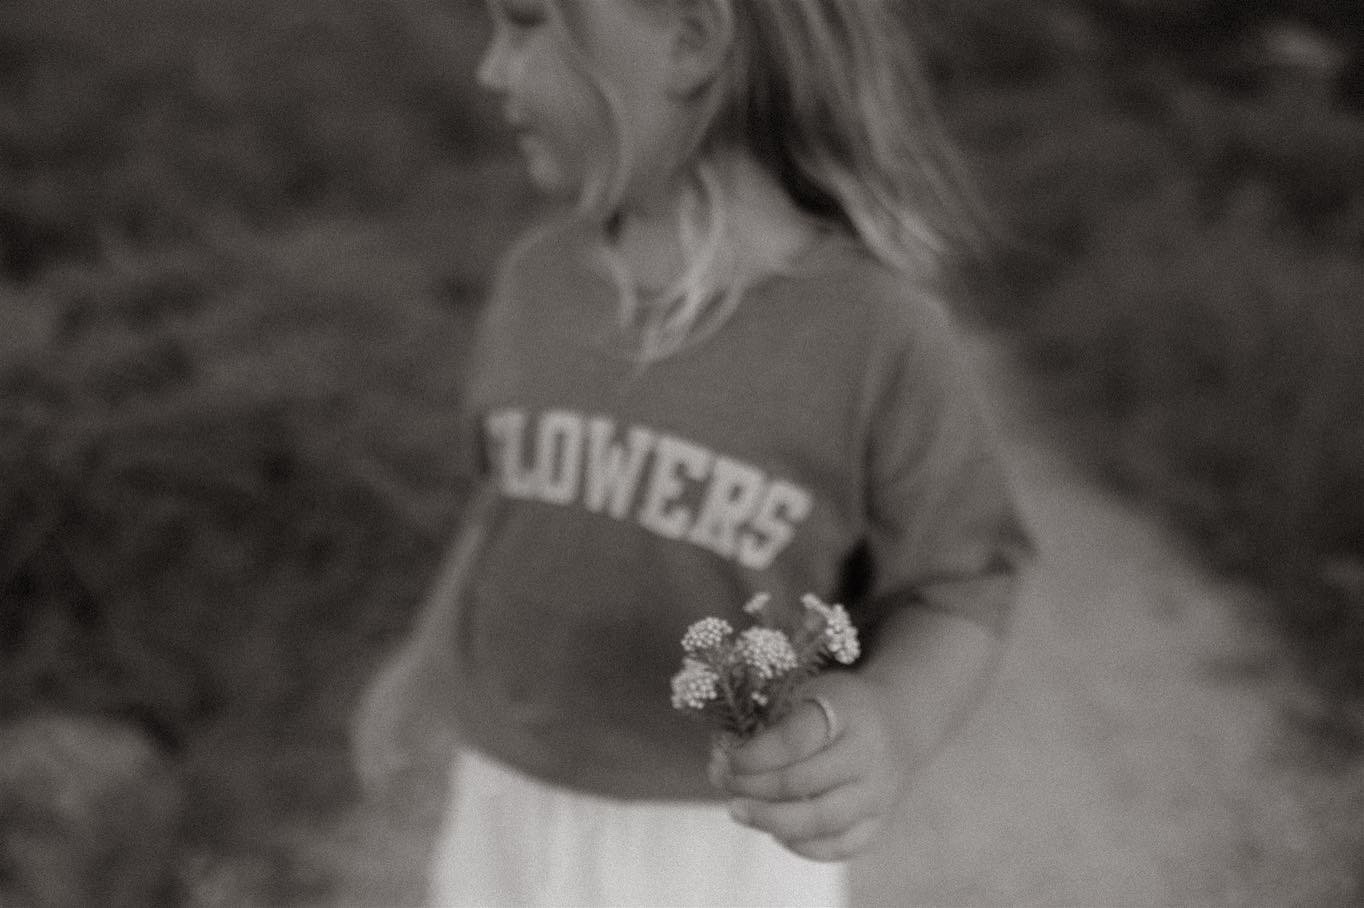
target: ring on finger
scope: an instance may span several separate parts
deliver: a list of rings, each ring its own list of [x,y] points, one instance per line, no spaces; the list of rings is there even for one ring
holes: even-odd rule
[[[808,697],[820,710],[825,722],[826,730],[824,745],[827,746],[835,741],[841,733],[841,730],[837,716],[832,706],[822,695],[815,694]]]

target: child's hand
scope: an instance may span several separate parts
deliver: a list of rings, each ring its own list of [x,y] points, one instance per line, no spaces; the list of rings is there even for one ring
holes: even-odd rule
[[[372,795],[385,794],[409,771],[414,769],[423,752],[422,732],[433,727],[427,715],[430,683],[424,676],[421,663],[409,649],[403,649],[394,654],[376,675],[363,695],[352,724],[352,756],[354,768],[365,791]]]
[[[881,831],[898,800],[903,781],[895,759],[888,726],[873,686],[850,672],[831,672],[810,682],[800,692],[804,699],[780,722],[734,748],[717,747],[710,766],[710,782],[733,796],[729,809],[737,822],[768,832],[795,853],[814,860],[833,861],[848,859],[869,846]],[[823,699],[830,716],[826,718],[825,711],[813,698]]]

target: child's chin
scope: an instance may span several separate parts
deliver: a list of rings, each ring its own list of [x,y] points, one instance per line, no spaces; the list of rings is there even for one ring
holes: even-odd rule
[[[560,166],[543,153],[529,153],[525,158],[528,175],[532,183],[540,192],[552,197],[566,199],[573,197],[579,189],[575,181],[569,179]]]

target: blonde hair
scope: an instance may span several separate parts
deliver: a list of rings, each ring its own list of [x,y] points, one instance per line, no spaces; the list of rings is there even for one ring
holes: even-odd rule
[[[890,265],[912,271],[937,271],[953,243],[973,237],[978,205],[933,107],[930,85],[920,63],[906,16],[894,0],[735,0],[735,50],[722,103],[707,141],[740,143],[776,175],[798,206],[848,227],[872,253]]]
[[[734,35],[724,66],[701,99],[696,136],[687,153],[694,160],[695,188],[679,211],[685,270],[648,310],[654,314],[641,333],[641,359],[659,359],[713,332],[731,313],[748,281],[782,267],[780,262],[735,263],[735,244],[725,238],[729,215],[725,196],[708,163],[729,147],[744,150],[776,179],[792,202],[808,215],[846,231],[886,265],[930,280],[940,272],[958,248],[977,248],[980,207],[932,105],[930,84],[920,65],[907,18],[894,0],[698,0],[729,3]],[[591,62],[580,48],[581,60],[617,127],[618,152],[610,177],[595,180],[579,202],[585,210],[606,214],[617,203],[634,163],[613,88],[592,74]],[[622,294],[622,321],[634,324],[643,310],[635,286],[619,257],[602,250]]]

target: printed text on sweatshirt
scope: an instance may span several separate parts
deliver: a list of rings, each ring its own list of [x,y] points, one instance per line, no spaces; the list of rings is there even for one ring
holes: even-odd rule
[[[752,569],[765,569],[793,539],[797,526],[809,516],[814,500],[809,491],[790,481],[695,442],[641,425],[619,426],[614,419],[562,409],[533,412],[518,408],[501,408],[484,415],[486,451],[494,480],[507,497],[580,508],[621,521],[631,521],[661,537],[689,542]]]

